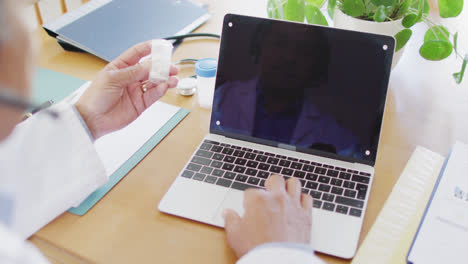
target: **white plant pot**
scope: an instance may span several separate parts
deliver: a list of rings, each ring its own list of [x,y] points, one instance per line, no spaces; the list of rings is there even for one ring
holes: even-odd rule
[[[404,29],[401,23],[402,19],[394,21],[384,22],[379,22],[363,20],[352,17],[344,13],[336,7],[334,17],[334,26],[337,28],[377,34],[385,35],[394,37],[397,33]],[[395,53],[393,58],[392,69],[397,65],[404,51],[404,47]]]

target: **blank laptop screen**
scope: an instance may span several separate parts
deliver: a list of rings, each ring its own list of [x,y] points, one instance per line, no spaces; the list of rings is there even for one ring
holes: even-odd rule
[[[375,161],[382,122],[394,44],[393,38],[302,24],[232,15],[226,15],[224,23],[210,127],[210,132],[275,146],[279,143],[294,146],[300,151],[348,160],[353,160],[373,165]]]

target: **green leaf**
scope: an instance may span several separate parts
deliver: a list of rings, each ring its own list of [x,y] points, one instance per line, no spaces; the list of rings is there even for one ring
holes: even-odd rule
[[[279,8],[277,4],[276,0],[268,0],[267,7],[267,11],[269,19],[270,18],[277,19],[281,18],[279,16]]]
[[[326,0],[305,0],[306,6],[308,5],[312,5],[317,7],[320,8],[322,7]]]
[[[362,16],[365,13],[366,9],[363,0],[343,0],[343,12],[353,17],[358,17]]]
[[[370,2],[374,4],[376,6],[382,6],[380,5],[387,6],[391,6],[393,5],[395,1],[393,0],[370,0]]]
[[[449,41],[443,40],[432,40],[427,42],[426,42],[421,46],[420,51],[420,55],[424,58],[428,60],[435,61],[443,60],[444,59],[451,55],[453,49],[452,45]]]
[[[416,24],[417,20],[417,15],[415,14],[408,14],[407,17],[406,15],[402,21],[402,25],[406,28],[410,28]]]
[[[403,48],[406,44],[412,35],[412,31],[409,29],[403,29],[403,30],[396,34],[395,37],[396,41],[397,41],[396,45],[396,49],[395,52],[396,52]]]
[[[463,8],[463,0],[438,0],[438,3],[440,15],[443,18],[456,17],[462,12]]]
[[[421,3],[423,4],[421,18],[422,16],[423,15],[428,15],[430,10],[430,6],[428,0],[425,0]],[[411,7],[412,8],[417,9],[419,12],[419,8],[420,0],[410,0],[405,2],[412,2]],[[420,22],[423,20],[419,19],[418,22]]]
[[[387,16],[387,7],[383,5],[380,5],[376,10],[374,15],[373,17],[374,21],[379,22],[384,22],[386,20]]]
[[[448,30],[443,26],[434,26],[430,28],[429,28],[426,33],[424,38],[424,42],[426,42],[434,40],[444,40],[448,41],[449,39],[450,34]]]
[[[454,49],[456,53],[457,58],[459,56],[458,53],[458,32],[456,32],[454,36]]]
[[[336,0],[328,0],[328,13],[331,19],[332,17],[332,20],[334,16],[334,12],[336,7]]]
[[[463,79],[468,62],[468,55],[465,55],[465,59],[463,61],[462,67],[460,72],[452,74],[457,84],[460,84],[463,80]]]
[[[304,22],[304,0],[288,0],[286,4],[284,6],[284,18],[287,20],[299,22]]]
[[[306,5],[305,8],[305,16],[309,24],[314,24],[328,26],[328,23],[326,19],[318,7],[311,5]]]
[[[408,10],[410,7],[412,3],[412,0],[405,0],[400,3],[400,6],[398,6],[398,10],[396,16],[398,18],[405,16],[408,12]]]

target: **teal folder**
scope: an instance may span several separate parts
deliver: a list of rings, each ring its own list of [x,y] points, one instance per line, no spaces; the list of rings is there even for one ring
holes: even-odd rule
[[[114,173],[109,177],[109,181],[103,186],[93,193],[76,208],[71,208],[69,212],[79,215],[84,215],[101,199],[130,171],[171,131],[188,115],[189,110],[182,108],[162,127],[135,153]],[[81,87],[86,81],[67,75],[41,68],[38,69],[32,93],[32,97],[33,101],[39,104],[48,100],[52,100],[58,102],[64,99],[74,91]]]

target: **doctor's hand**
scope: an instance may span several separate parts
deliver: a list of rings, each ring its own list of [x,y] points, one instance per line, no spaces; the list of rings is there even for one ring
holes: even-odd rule
[[[175,66],[171,66],[169,80],[165,83],[155,85],[149,82],[146,84],[142,83],[148,80],[151,67],[151,60],[147,60],[139,64],[140,59],[151,53],[151,41],[138,44],[125,52],[118,58],[106,66],[97,76],[91,85],[77,102],[75,106],[82,116],[95,139],[126,126],[132,122],[150,106],[164,95],[168,88],[172,88],[177,85],[178,79],[174,76],[179,72]]]
[[[245,191],[244,200],[245,215],[241,218],[235,211],[228,209],[223,212],[228,243],[233,249],[239,258],[255,247],[265,243],[276,242],[304,243],[309,244],[311,239],[312,217],[312,197],[301,193],[301,185],[298,179],[292,178],[285,183],[283,177],[276,175],[272,175],[265,183],[267,191],[250,189]]]

